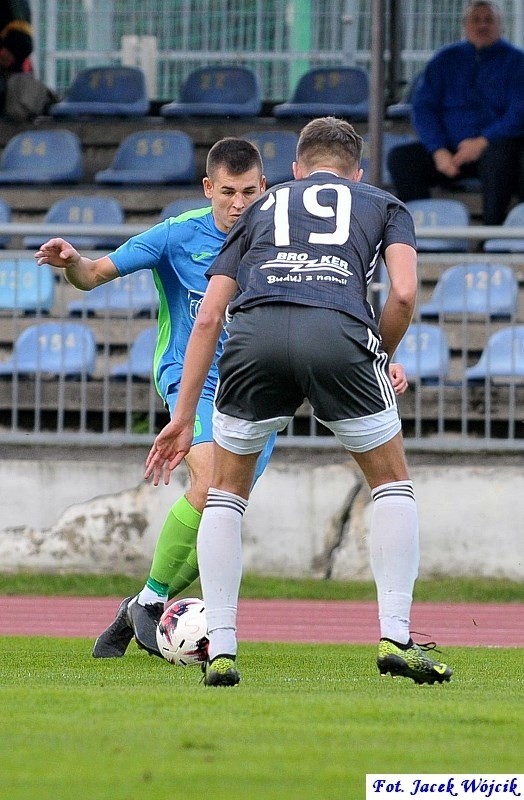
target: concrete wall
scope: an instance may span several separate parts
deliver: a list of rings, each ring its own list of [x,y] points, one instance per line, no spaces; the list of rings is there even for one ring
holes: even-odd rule
[[[186,474],[182,467],[173,477],[171,486],[153,487],[142,479],[145,450],[138,448],[3,448],[0,460],[1,513],[0,518],[0,570],[147,574],[157,534],[170,506],[185,488]],[[245,570],[253,573],[301,577],[330,577],[338,579],[369,579],[367,539],[371,509],[369,492],[356,468],[341,450],[324,451],[278,450],[254,491],[244,522]],[[524,473],[521,456],[461,456],[420,454],[409,459],[419,505],[421,528],[421,576],[442,575],[503,577],[524,580]]]

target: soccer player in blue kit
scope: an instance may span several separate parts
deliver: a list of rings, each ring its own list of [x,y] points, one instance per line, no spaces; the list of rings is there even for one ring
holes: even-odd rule
[[[402,366],[390,362],[412,318],[417,293],[416,244],[413,220],[403,203],[377,187],[360,183],[362,139],[346,121],[330,117],[311,120],[300,133],[293,180],[273,187],[251,205],[231,232],[208,273],[209,285],[188,344],[178,400],[170,421],[156,438],[146,463],[146,477],[166,480],[190,448],[196,404],[211,361],[227,307],[231,318],[223,354],[218,362],[219,380],[213,423],[215,447],[214,471],[196,542],[210,646],[203,682],[208,686],[238,685],[236,618],[242,571],[241,521],[248,503],[256,459],[272,434],[285,428],[306,396],[315,415],[351,454],[369,484],[373,507],[369,537],[371,566],[377,589],[380,630],[377,663],[379,671],[413,679],[417,684],[449,681],[452,669],[430,657],[425,646],[414,643],[410,634],[410,613],[419,560],[418,516],[413,484],[408,475],[396,397],[407,386]],[[383,256],[390,280],[390,290],[377,323],[366,295],[379,256]]]
[[[154,377],[157,390],[172,414],[176,402],[186,347],[207,283],[205,275],[229,232],[246,207],[261,195],[265,188],[262,161],[258,150],[246,140],[227,136],[215,144],[208,153],[203,188],[211,207],[188,212],[165,221],[130,239],[112,253],[94,260],[82,256],[65,240],[55,237],[42,245],[35,255],[38,263],[64,268],[66,279],[79,289],[88,290],[121,276],[143,269],[152,270],[159,296],[158,337],[154,359]],[[160,656],[156,641],[156,628],[166,601],[184,591],[197,578],[196,536],[211,479],[213,458],[212,423],[213,402],[218,378],[216,363],[222,352],[226,333],[222,330],[213,360],[203,387],[196,412],[192,445],[185,458],[190,480],[187,492],[174,503],[159,535],[148,579],[138,596],[123,599],[112,624],[95,640],[93,657],[110,658],[123,656],[133,636],[141,648]],[[261,455],[255,475],[255,481],[267,465],[274,442],[274,436]]]

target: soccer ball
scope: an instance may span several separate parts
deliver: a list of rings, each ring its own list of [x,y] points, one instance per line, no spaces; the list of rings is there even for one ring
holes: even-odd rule
[[[204,604],[202,600],[197,598],[184,598],[173,603],[164,611],[159,621],[156,632],[157,645],[163,657],[170,663],[181,666],[193,666],[201,664],[206,660],[208,647],[207,624]]]

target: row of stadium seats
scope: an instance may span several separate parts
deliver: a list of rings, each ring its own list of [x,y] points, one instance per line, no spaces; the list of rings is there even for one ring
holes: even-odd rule
[[[129,134],[120,142],[109,166],[94,173],[93,182],[99,185],[197,185],[196,145],[188,133],[178,130],[143,130]],[[0,186],[26,185],[75,184],[82,182],[85,173],[81,140],[73,131],[63,129],[47,130],[35,129],[16,134],[7,143],[0,159]],[[295,131],[249,131],[242,135],[258,147],[263,157],[265,175],[269,186],[293,178],[292,164],[295,159],[298,136]],[[417,224],[464,225],[469,224],[469,212],[464,204],[460,208],[459,201],[433,199],[429,201],[417,201]],[[414,138],[410,135],[385,132],[383,138],[381,184],[387,187],[392,184],[387,167],[388,152],[394,147]],[[371,166],[369,158],[371,142],[366,133],[363,161],[364,181],[369,180]],[[512,216],[508,218],[508,224],[519,224],[522,217]]]
[[[196,168],[194,143],[186,133],[179,131],[144,131],[129,134],[119,146],[109,169],[98,171],[94,178],[95,183],[104,184],[110,183],[153,184],[171,183],[176,184],[189,184],[195,181]],[[68,130],[43,130],[35,129],[16,134],[8,141],[0,160],[0,185],[27,184],[33,185],[72,184],[80,182],[84,175],[84,168],[81,142],[78,134]]]
[[[96,225],[120,225],[125,223],[125,213],[121,204],[116,198],[98,195],[71,195],[53,203],[44,217],[44,222],[56,225],[55,235],[61,235],[61,226],[69,224]],[[112,235],[73,235],[66,237],[76,248],[108,251],[117,247],[124,241],[124,237]],[[189,197],[172,201],[162,209],[158,221],[161,221],[171,216],[176,216],[190,209],[209,206],[211,202],[202,195],[201,197]],[[22,248],[36,250],[45,238],[41,235],[30,235],[23,237]],[[7,201],[0,199],[0,222],[10,222],[12,213]],[[9,247],[9,235],[2,235],[0,239],[0,248]],[[0,263],[0,272],[3,269]]]
[[[418,312],[421,318],[436,318],[454,315],[464,316],[475,315],[498,319],[514,319],[518,311],[518,282],[512,267],[497,263],[464,263],[448,267],[438,279],[428,302],[421,305]],[[78,292],[79,299],[71,300],[67,306],[67,314],[77,316],[93,316],[98,314],[111,316],[154,317],[158,307],[158,297],[151,271],[142,270],[97,287],[89,292]],[[38,266],[34,259],[0,260],[0,311],[21,311],[25,313],[49,313],[54,306],[56,281],[52,268],[45,265]]]
[[[70,301],[67,307],[67,313],[72,316],[94,316],[98,314],[114,316],[147,317],[155,317],[158,306],[158,296],[150,270],[140,271],[99,286],[88,292],[75,291],[79,298]],[[26,314],[49,314],[55,305],[55,293],[57,285],[53,269],[47,265],[37,266],[35,259],[21,259],[14,261],[5,260],[0,261],[0,311],[22,312]]]
[[[96,370],[97,352],[95,336],[86,323],[68,321],[35,323],[26,328],[15,341],[11,357],[0,362],[0,377],[33,376],[37,374],[51,378],[60,376],[72,379],[92,379]],[[128,360],[112,367],[109,377],[113,379],[134,379],[149,380],[151,376],[154,350],[157,334],[156,325],[141,332],[130,347]]]
[[[98,184],[194,184],[196,171],[195,148],[190,136],[180,131],[144,131],[131,134],[120,143],[110,167],[95,173],[94,181]],[[0,160],[0,185],[67,183],[77,183],[82,175],[82,157],[80,140],[72,131],[30,131],[15,135],[8,143]],[[246,133],[245,137],[258,146],[263,156],[265,172],[269,186],[292,178],[293,163],[298,135],[291,131]],[[467,206],[458,200],[434,198],[407,202],[417,226],[467,226],[471,222]],[[103,203],[102,199],[81,198],[62,202],[48,212],[52,222],[122,222],[122,217],[114,202]],[[417,242],[419,251],[446,252],[467,252],[469,245],[467,239],[421,239]],[[524,239],[495,239],[485,243],[484,249],[489,252],[523,252]],[[503,225],[520,226],[524,225],[524,204],[518,204],[509,213]],[[0,200],[0,221],[9,222],[10,210],[6,202]],[[399,135],[386,134],[384,152],[399,142]],[[207,202],[200,196],[181,207],[177,213]],[[369,170],[369,160],[365,154],[363,163],[365,181]],[[382,181],[385,186],[389,180],[384,160]],[[113,246],[112,241],[101,241],[101,249]],[[0,240],[0,246],[7,246],[4,235]],[[24,246],[35,247],[34,241]],[[108,214],[102,218],[99,213]]]
[[[120,143],[109,167],[95,172],[94,183],[101,184],[193,184],[196,179],[195,143],[186,132],[175,130],[145,130],[127,135]],[[81,141],[77,134],[68,130],[30,130],[17,134],[8,141],[0,160],[0,185],[27,184],[72,184],[80,182],[84,175],[84,168]],[[269,186],[293,179],[292,164],[295,159],[298,134],[293,131],[250,131],[242,136],[257,146],[263,158],[265,175]],[[387,168],[387,157],[391,148],[413,139],[412,135],[384,132],[381,179],[383,186],[391,186],[391,177]],[[362,163],[365,181],[370,178],[370,140],[367,133],[364,137],[364,155]]]
[[[96,340],[88,324],[81,322],[62,321],[37,323],[26,328],[15,341],[11,357],[0,363],[0,377],[31,376],[38,374],[51,378],[59,376],[75,379],[91,379],[95,374],[97,355]],[[411,323],[394,358],[404,365],[408,380],[428,385],[445,383],[450,364],[450,349],[445,331],[439,325],[424,323]],[[465,380],[469,383],[477,383],[489,380],[499,383],[511,383],[514,379],[524,379],[524,325],[502,327],[490,336],[478,362],[465,370]],[[113,379],[127,379],[150,380],[156,339],[156,326],[151,326],[140,332],[129,347],[128,359],[111,367],[109,377]]]
[[[196,165],[195,144],[186,132],[175,130],[145,130],[127,135],[119,145],[108,168],[95,172],[94,184],[133,184],[137,185],[160,184],[194,184],[196,180]],[[27,184],[76,184],[84,178],[84,168],[81,142],[78,134],[68,130],[38,130],[26,131],[15,135],[8,141],[0,160],[0,185]],[[269,185],[292,179],[292,166],[296,152],[297,134],[291,131],[273,132],[249,132],[243,136],[258,146],[264,159],[266,177]]]
[[[120,143],[109,168],[95,172],[94,181],[100,184],[159,184],[194,184],[196,172],[195,144],[187,133],[180,131],[145,130],[127,135]],[[0,160],[0,185],[35,183],[79,183],[85,175],[80,138],[74,132],[66,130],[30,130],[17,134],[8,141]],[[269,186],[292,179],[292,164],[295,159],[298,134],[293,131],[249,131],[242,136],[257,146],[263,158],[266,178]],[[387,166],[388,153],[394,147],[414,139],[413,135],[405,133],[399,134],[386,131],[383,136],[381,180],[383,186],[391,186],[392,181]],[[370,172],[370,137],[365,133],[363,161],[364,180],[368,180]]]
[[[241,117],[256,116],[261,113],[263,102],[259,78],[251,68],[237,65],[215,65],[194,69],[182,84],[177,98],[160,106],[160,114],[165,117],[186,117],[191,116],[214,117]],[[151,106],[147,91],[145,74],[140,68],[109,65],[79,70],[63,99],[51,106],[48,113],[53,117],[102,116],[139,117],[148,115]],[[301,76],[288,100],[273,107],[272,114],[279,118],[335,114],[357,121],[367,121],[369,113],[370,85],[368,72],[360,67],[313,67]],[[409,119],[414,95],[423,73],[418,73],[411,81],[402,100],[386,107],[386,116],[390,119]]]
[[[165,117],[256,117],[261,113],[263,102],[259,78],[251,68],[237,65],[231,66],[216,65],[196,69],[190,73],[181,86],[178,98],[160,106],[160,114]],[[147,115],[150,109],[145,76],[142,70],[136,67],[102,66],[83,70],[78,73],[63,99],[49,108],[49,114],[54,117],[103,116],[137,117]],[[292,96],[287,102],[275,105],[272,112],[275,117],[285,118],[331,114],[343,116],[355,121],[367,120],[369,112],[370,85],[367,71],[358,67],[323,67],[310,69],[299,80]]]
[[[403,364],[408,380],[426,385],[445,384],[448,377],[450,365],[450,349],[446,333],[441,326],[427,323],[411,323],[394,357],[395,360]],[[465,369],[464,378],[468,384],[482,384],[489,381],[499,384],[509,384],[524,379],[524,325],[503,327],[491,334],[477,363]],[[452,381],[450,385],[456,385],[457,381]]]
[[[417,200],[407,201],[406,205],[412,216],[417,227],[467,227],[470,223],[470,216],[467,206],[460,201],[452,199],[432,198]],[[469,248],[468,239],[418,237],[417,242],[417,252],[467,252]],[[484,241],[483,248],[484,252],[497,253],[512,252],[517,253],[524,252],[524,238],[495,238]],[[504,221],[503,227],[524,228],[524,203],[519,203],[509,211]]]

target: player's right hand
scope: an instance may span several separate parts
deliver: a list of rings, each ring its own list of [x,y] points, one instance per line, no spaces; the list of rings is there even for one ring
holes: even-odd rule
[[[76,265],[80,260],[80,254],[70,243],[63,239],[59,238],[53,238],[44,243],[35,254],[38,265],[47,264],[54,267],[65,268]]]
[[[145,479],[152,477],[154,486],[158,485],[162,476],[165,485],[169,484],[171,472],[181,463],[191,448],[194,431],[194,419],[186,424],[173,419],[167,423],[157,436],[146,459],[146,469],[144,475]]]

